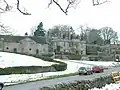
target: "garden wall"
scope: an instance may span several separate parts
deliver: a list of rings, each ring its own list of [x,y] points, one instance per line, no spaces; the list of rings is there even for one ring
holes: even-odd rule
[[[97,78],[93,80],[89,80],[77,81],[73,83],[69,83],[67,84],[65,83],[56,85],[53,87],[44,87],[39,89],[42,90],[88,90],[96,87],[97,88],[101,88],[105,86],[107,84],[114,83],[112,79],[112,78],[111,74],[110,76],[108,76]]]

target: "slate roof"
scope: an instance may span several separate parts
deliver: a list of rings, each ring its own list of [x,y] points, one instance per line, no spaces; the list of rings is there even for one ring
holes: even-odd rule
[[[17,43],[21,40],[26,38],[27,37],[33,40],[37,43],[43,44],[47,44],[46,38],[44,37],[42,37],[38,36],[40,37],[36,36],[18,36],[4,35],[0,35],[0,41],[3,37],[4,38],[4,42],[17,42]]]

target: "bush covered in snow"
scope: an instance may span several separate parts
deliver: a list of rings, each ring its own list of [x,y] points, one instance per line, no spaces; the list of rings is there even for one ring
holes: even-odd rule
[[[57,61],[52,59],[53,58],[47,57],[50,55],[46,56],[30,55],[24,54],[20,55],[20,54],[9,53],[5,52],[0,52],[1,54],[0,63],[1,63],[0,65],[4,64],[3,65],[3,67],[0,67],[0,75],[16,74],[30,74],[39,73],[48,72],[63,71],[67,69],[67,64],[61,61]]]

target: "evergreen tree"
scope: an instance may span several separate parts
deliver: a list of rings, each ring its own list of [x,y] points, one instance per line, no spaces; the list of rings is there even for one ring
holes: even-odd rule
[[[41,21],[40,23],[37,27],[37,28],[34,33],[34,36],[45,36],[45,30],[43,28],[43,23]]]

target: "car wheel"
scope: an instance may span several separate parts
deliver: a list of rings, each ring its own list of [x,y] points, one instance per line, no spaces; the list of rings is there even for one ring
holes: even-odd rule
[[[1,84],[0,86],[0,90],[2,90],[3,86]]]
[[[93,72],[90,73],[93,74]]]
[[[92,73],[88,72],[85,74],[89,75]]]

